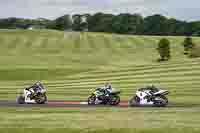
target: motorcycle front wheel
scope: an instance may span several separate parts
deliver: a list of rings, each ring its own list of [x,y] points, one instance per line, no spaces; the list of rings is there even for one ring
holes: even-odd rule
[[[160,100],[155,100],[154,103],[155,106],[158,107],[163,107],[167,106],[168,102],[168,101],[167,97],[163,96],[160,96],[156,98]]]
[[[118,96],[113,96],[110,102],[110,105],[118,105],[120,102],[120,97]]]
[[[88,99],[88,105],[95,105],[96,97],[95,95],[91,95]]]

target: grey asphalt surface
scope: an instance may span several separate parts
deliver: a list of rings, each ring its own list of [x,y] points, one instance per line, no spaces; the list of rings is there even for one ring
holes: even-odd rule
[[[50,102],[43,104],[19,104],[14,101],[0,101],[0,108],[5,107],[53,107],[51,108],[56,107],[80,107],[80,108],[84,107],[88,107],[88,105],[78,104],[64,104],[63,102],[59,102],[53,103],[55,102]]]
[[[57,107],[70,108],[86,108],[91,107],[89,108],[100,107],[118,107],[125,108],[130,107],[129,105],[124,102],[122,102],[124,103],[117,106],[103,105],[94,105],[80,104],[80,102],[73,102],[69,103],[71,102],[59,101],[50,101],[44,104],[19,104],[14,101],[0,101],[0,108],[9,107],[25,107],[29,108],[34,107],[39,107],[43,108],[48,107],[53,108]],[[200,109],[200,105],[188,105],[174,104],[176,103],[172,104],[172,103],[165,107],[168,108],[184,108],[182,107],[186,108],[199,107]],[[132,106],[133,108],[136,107],[153,107],[151,106]]]

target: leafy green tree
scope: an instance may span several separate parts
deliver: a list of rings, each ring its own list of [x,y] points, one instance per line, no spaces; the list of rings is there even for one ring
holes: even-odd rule
[[[54,20],[53,24],[52,22],[52,27],[53,29],[62,30],[66,30],[71,28],[72,22],[70,18],[70,15],[65,15],[63,16],[58,18]]]
[[[166,31],[167,31],[166,35],[176,36],[177,35],[184,35],[185,34],[185,30],[184,26],[185,28],[185,23],[184,23],[173,18],[169,18],[171,19],[168,19],[166,23],[167,23],[167,27]]]
[[[170,43],[168,39],[164,38],[159,41],[157,49],[160,56],[159,62],[160,61],[166,61],[170,59],[171,58],[170,51]]]
[[[76,14],[72,16],[73,21],[72,28],[74,31],[88,31],[88,20],[90,16],[90,14],[86,14],[80,15],[81,14]]]
[[[189,29],[187,30],[190,30],[191,35],[196,36],[200,36],[200,21],[193,21],[195,22],[191,22],[187,25],[189,25]]]
[[[33,27],[41,29],[44,28],[50,29],[65,30],[83,31],[98,32],[105,32],[125,34],[148,35],[158,35],[187,36],[200,36],[200,21],[194,21],[188,22],[179,20],[172,18],[168,18],[164,16],[157,14],[143,18],[140,14],[136,14],[124,13],[118,15],[101,13],[97,13],[95,14],[76,14],[72,16],[68,15],[61,16],[54,20],[49,20],[44,18],[32,19],[16,18],[12,17],[8,18],[0,19],[0,29],[26,29],[30,27]]]
[[[193,42],[191,37],[186,37],[183,42],[182,44],[184,48],[184,54],[187,55],[188,55],[195,46],[195,44]]]
[[[167,18],[163,16],[159,15],[152,15],[154,16],[149,16],[144,19],[144,34],[151,35],[166,35],[168,30]]]
[[[200,47],[196,47],[198,46],[194,43],[193,42],[192,38],[190,37],[186,37],[185,40],[184,40],[182,45],[184,46],[184,54],[187,55],[189,56],[187,57],[193,58],[200,57]]]
[[[72,28],[74,31],[81,31],[82,30],[81,26],[82,22],[82,15],[78,14],[76,14],[72,16],[73,21]]]
[[[130,14],[126,13],[128,14],[120,14],[116,16],[115,15],[112,21],[112,31],[114,31],[116,33],[133,34],[140,34],[141,29],[143,22],[143,17],[141,15],[137,14]]]
[[[88,22],[88,27],[89,31],[96,32],[114,32],[113,28],[112,27],[113,20],[115,16],[111,14],[97,13],[93,15],[94,16],[89,17]]]

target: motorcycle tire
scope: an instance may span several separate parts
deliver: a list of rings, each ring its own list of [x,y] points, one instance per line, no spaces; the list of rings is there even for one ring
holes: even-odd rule
[[[120,102],[120,97],[118,96],[114,96],[111,98],[110,105],[114,105],[115,106],[119,104]],[[113,101],[113,99],[114,99],[114,100]]]
[[[45,95],[39,95],[41,96],[37,96],[35,99],[35,102],[38,104],[44,104],[47,100],[47,96]]]
[[[129,102],[129,106],[136,106],[140,104],[140,98],[138,96],[134,96]]]
[[[88,99],[88,105],[95,105],[96,97],[95,95],[91,95]]]
[[[25,98],[23,96],[19,96],[17,99],[17,103],[20,104],[25,104]]]
[[[168,99],[164,96],[159,96],[160,99],[163,99],[161,100],[156,100],[154,101],[154,105],[157,107],[163,107],[167,106],[168,102]]]

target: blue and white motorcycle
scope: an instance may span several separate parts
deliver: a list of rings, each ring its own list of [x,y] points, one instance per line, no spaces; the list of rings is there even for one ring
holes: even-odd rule
[[[165,96],[169,94],[169,91],[165,90],[162,90],[155,87],[148,87],[146,88],[142,88],[136,91],[136,95],[129,101],[129,105],[132,106],[148,106],[163,107],[167,106],[168,102],[168,98]]]
[[[17,97],[17,103],[19,104],[23,104],[27,103],[32,104],[30,103],[35,104],[33,103],[39,104],[43,104],[47,102],[47,99],[46,90],[43,86],[42,84],[35,87],[36,88],[31,87],[29,88],[25,88],[21,94]]]

